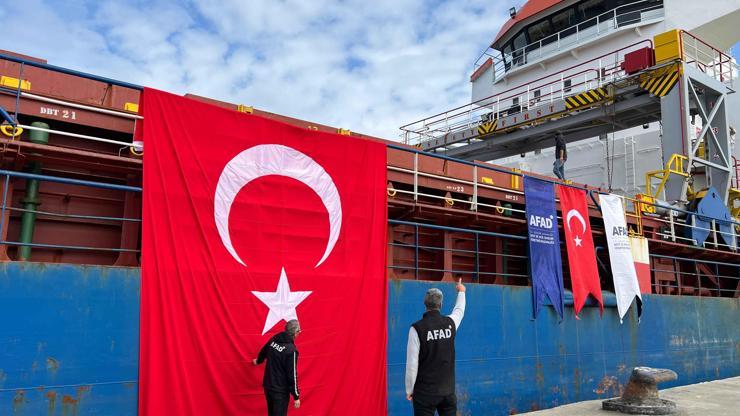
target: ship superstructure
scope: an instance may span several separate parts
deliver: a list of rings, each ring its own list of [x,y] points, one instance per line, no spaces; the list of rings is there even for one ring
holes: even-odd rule
[[[684,1],[583,1],[529,1],[519,10],[512,8],[511,17],[476,63],[471,79],[473,102],[402,127],[405,142],[433,152],[470,160],[497,160],[500,164],[544,174],[551,172],[555,153],[549,150],[558,131],[571,144],[568,179],[599,186],[647,201],[686,209],[713,188],[735,218],[740,214],[737,181],[739,167],[734,141],[737,119],[737,63],[724,51],[737,41],[732,19],[740,14],[739,2],[716,2],[718,6],[694,19],[696,4]],[[729,219],[729,213],[717,212],[717,220]],[[729,245],[734,247],[735,236],[730,236]]]

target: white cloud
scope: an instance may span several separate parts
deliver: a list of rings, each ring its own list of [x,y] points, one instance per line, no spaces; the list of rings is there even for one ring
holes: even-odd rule
[[[180,93],[189,92],[222,100],[248,104],[268,111],[337,126],[396,140],[400,125],[469,101],[469,78],[473,61],[504,22],[507,3],[486,1],[360,0],[331,1],[327,0],[194,0],[187,2],[117,2],[31,0],[11,3],[0,8],[4,26],[6,49],[47,59],[52,63]]]

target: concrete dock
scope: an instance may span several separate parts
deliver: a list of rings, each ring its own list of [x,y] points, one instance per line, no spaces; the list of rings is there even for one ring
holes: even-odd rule
[[[686,416],[723,416],[740,414],[740,377],[726,379],[665,389],[660,391],[661,398],[675,401],[678,409],[677,415]],[[617,416],[623,414],[618,412],[605,411],[601,409],[601,400],[593,400],[565,405],[550,409],[527,413],[528,416]]]

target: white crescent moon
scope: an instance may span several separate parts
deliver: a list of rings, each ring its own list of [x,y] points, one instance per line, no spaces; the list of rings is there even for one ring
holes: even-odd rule
[[[586,228],[586,224],[584,219],[580,213],[580,212],[575,209],[571,209],[567,214],[566,219],[566,223],[568,224],[568,228],[571,229],[570,224],[570,220],[574,217],[578,219],[582,226],[583,231],[585,232]]]
[[[328,242],[324,254],[315,266],[317,267],[324,262],[331,252],[338,239],[342,222],[342,213],[340,197],[333,180],[323,168],[310,157],[292,148],[282,145],[268,144],[255,146],[241,152],[227,163],[221,174],[215,191],[214,208],[215,222],[223,244],[236,261],[246,266],[233,247],[229,231],[228,224],[231,207],[236,196],[241,189],[255,179],[270,175],[284,176],[298,180],[313,190],[320,198],[328,213],[330,229]]]

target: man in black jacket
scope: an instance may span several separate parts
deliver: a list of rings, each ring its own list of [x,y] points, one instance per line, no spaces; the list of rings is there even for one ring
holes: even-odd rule
[[[463,318],[465,309],[465,287],[460,279],[456,285],[457,297],[452,313],[448,316],[442,316],[440,312],[443,298],[442,292],[437,288],[428,289],[424,299],[426,310],[422,319],[411,326],[408,338],[405,385],[408,400],[413,401],[414,416],[434,416],[436,410],[440,416],[454,416],[457,411],[457,402],[455,392],[455,342],[456,332]]]
[[[297,364],[298,354],[294,340],[300,332],[300,326],[298,320],[291,320],[286,323],[285,331],[273,336],[262,348],[257,358],[252,361],[255,366],[267,360],[263,381],[263,385],[267,402],[268,416],[283,416],[287,415],[289,400],[289,394],[293,396],[295,409],[300,407],[299,391],[297,381]]]
[[[566,143],[563,136],[562,132],[558,131],[555,137],[555,160],[553,164],[553,173],[560,179],[565,181],[564,166],[567,160],[567,152]]]

